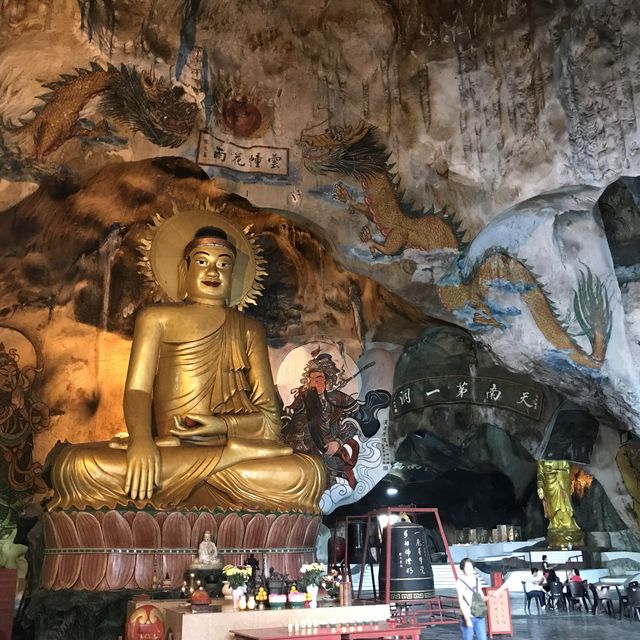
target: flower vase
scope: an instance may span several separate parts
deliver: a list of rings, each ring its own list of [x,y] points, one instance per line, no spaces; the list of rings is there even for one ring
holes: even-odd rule
[[[234,609],[239,609],[239,604],[240,599],[244,594],[244,587],[240,586],[232,589],[232,601]]]
[[[309,595],[311,599],[309,603],[309,608],[317,608],[317,599],[319,587],[314,584],[306,586],[306,590]]]
[[[232,599],[232,589],[228,581],[223,581],[221,592],[225,600],[226,599]]]

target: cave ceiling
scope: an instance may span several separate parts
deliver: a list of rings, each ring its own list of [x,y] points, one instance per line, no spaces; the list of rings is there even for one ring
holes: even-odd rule
[[[12,308],[64,304],[81,294],[64,285],[65,254],[86,255],[95,236],[106,243],[110,230],[145,221],[171,201],[198,202],[239,196],[265,215],[277,215],[312,234],[343,269],[381,284],[389,306],[407,305],[402,314],[387,313],[389,323],[435,318],[469,329],[506,368],[551,386],[623,429],[640,431],[640,383],[636,366],[640,353],[639,271],[635,262],[640,167],[637,96],[640,89],[640,5],[633,0],[420,2],[416,0],[246,0],[137,0],[0,1],[0,209],[15,247],[5,248],[3,261],[26,261],[37,295],[25,298],[20,278],[5,268],[3,302]],[[333,283],[336,304],[351,305],[339,278]],[[273,331],[282,338],[286,324],[301,319],[273,318]],[[30,251],[47,244],[46,259]],[[87,289],[85,310],[98,294]],[[394,330],[376,327],[388,342]],[[58,290],[45,280],[57,276]]]

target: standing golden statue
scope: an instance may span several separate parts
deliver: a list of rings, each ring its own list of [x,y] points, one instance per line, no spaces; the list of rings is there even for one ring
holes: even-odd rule
[[[220,212],[198,211],[179,213],[157,225],[154,239],[146,243],[148,270],[170,299],[179,301],[148,306],[139,313],[136,322],[124,396],[124,412],[128,436],[103,443],[72,445],[61,452],[52,467],[53,497],[49,508],[111,508],[132,504],[139,508],[211,508],[319,512],[318,502],[325,485],[325,471],[319,457],[296,453],[280,442],[280,417],[269,361],[264,327],[229,306],[242,307],[261,286],[256,282],[262,268],[250,237]]]
[[[538,460],[537,465],[537,494],[543,503],[545,517],[549,518],[548,537],[549,547],[565,549],[570,547],[584,545],[583,535],[575,521],[573,507],[571,501],[571,491],[570,462],[561,460]]]

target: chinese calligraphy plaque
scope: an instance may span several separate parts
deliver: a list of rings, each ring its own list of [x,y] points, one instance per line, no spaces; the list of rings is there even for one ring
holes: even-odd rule
[[[223,140],[212,135],[205,131],[201,131],[198,145],[197,162],[201,165],[215,166],[243,173],[248,173],[277,176],[289,176],[289,149],[276,147],[262,146],[255,146],[245,147],[232,142]]]
[[[449,375],[416,380],[398,387],[394,393],[392,403],[392,415],[398,417],[410,411],[436,405],[465,403],[486,406],[491,406],[516,412],[535,420],[539,420],[543,409],[544,399],[542,389],[533,385],[529,386],[503,379],[461,375]]]

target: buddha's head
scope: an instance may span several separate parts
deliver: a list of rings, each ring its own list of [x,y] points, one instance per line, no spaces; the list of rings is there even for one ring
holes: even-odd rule
[[[212,227],[204,227],[197,231],[194,238],[185,247],[183,257],[179,269],[179,291],[180,297],[193,301],[218,306],[228,306],[231,292],[233,269],[237,251],[223,230]]]
[[[139,263],[142,272],[151,281],[157,298],[173,301],[187,300],[211,305],[235,307],[239,312],[254,304],[265,288],[261,281],[266,274],[264,260],[250,225],[243,228],[239,220],[229,218],[222,214],[226,204],[217,209],[213,208],[178,211],[164,220],[157,214],[138,247],[143,258]]]

